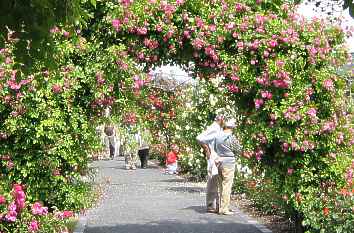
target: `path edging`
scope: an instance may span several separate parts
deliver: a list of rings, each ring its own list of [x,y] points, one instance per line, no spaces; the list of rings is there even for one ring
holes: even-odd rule
[[[236,213],[244,219],[247,223],[251,224],[257,228],[257,229],[263,233],[272,233],[272,231],[258,221],[242,212],[240,212],[242,211],[238,209],[234,211],[236,212]]]

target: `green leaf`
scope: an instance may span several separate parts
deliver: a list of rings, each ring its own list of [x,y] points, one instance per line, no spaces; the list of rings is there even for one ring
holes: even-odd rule
[[[96,0],[90,0],[90,2],[96,9]]]

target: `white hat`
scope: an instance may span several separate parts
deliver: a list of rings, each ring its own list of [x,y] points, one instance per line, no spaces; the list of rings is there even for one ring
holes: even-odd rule
[[[235,128],[236,126],[236,120],[234,119],[230,119],[225,122],[225,127],[230,128]]]
[[[224,118],[226,117],[222,114],[217,114],[215,118],[215,121],[222,120],[226,119]]]

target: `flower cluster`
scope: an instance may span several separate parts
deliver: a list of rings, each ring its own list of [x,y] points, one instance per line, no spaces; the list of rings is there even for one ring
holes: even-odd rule
[[[37,232],[41,232],[41,225],[47,229],[51,224],[53,228],[59,230],[56,232],[67,232],[64,220],[73,217],[74,215],[72,211],[67,211],[57,212],[53,215],[48,212],[48,207],[43,206],[40,202],[36,202],[31,205],[26,205],[26,196],[23,185],[14,184],[11,192],[12,200],[7,200],[4,195],[0,195],[0,225],[8,227],[5,229],[11,229],[15,230],[21,228],[25,226],[29,233]],[[1,212],[3,206],[7,206],[6,212],[4,213]],[[0,226],[0,233],[2,229]]]

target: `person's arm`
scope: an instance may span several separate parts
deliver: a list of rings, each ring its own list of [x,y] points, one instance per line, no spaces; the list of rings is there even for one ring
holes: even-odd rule
[[[239,155],[242,151],[242,146],[239,141],[235,136],[232,136],[231,143],[230,141],[231,150],[236,154],[234,155]]]
[[[211,155],[211,151],[208,145],[206,144],[201,144],[201,146],[203,149],[204,154],[209,161]]]
[[[208,145],[212,143],[215,139],[217,134],[217,132],[213,127],[209,127],[209,128],[199,135],[198,135],[196,139],[197,139],[198,143],[200,144],[204,151],[204,153],[208,160],[209,158],[210,160],[211,153],[211,149]]]

